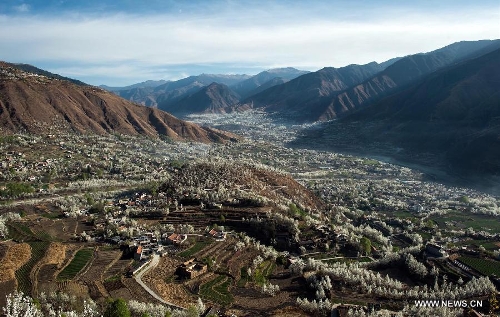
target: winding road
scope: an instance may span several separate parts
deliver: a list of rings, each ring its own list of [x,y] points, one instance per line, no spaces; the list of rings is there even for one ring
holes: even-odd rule
[[[158,254],[154,254],[150,262],[147,266],[134,276],[135,279],[141,286],[145,290],[156,299],[164,304],[168,305],[172,308],[184,310],[185,308],[166,301],[157,294],[145,284],[142,280],[142,276],[146,273],[151,269],[152,269],[158,265],[160,258]]]

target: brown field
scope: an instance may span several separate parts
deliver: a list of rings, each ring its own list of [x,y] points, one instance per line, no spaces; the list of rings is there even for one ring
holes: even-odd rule
[[[6,303],[6,296],[16,290],[17,286],[17,282],[14,278],[14,280],[10,280],[5,282],[0,282],[0,307],[4,307]]]
[[[9,248],[8,244],[4,242],[5,243],[0,243],[0,259],[4,259],[2,258],[4,257],[6,253]]]
[[[291,306],[295,306],[297,297],[306,297],[307,286],[302,278],[287,277],[282,279],[270,279],[269,283],[276,284],[280,287],[280,291],[277,295],[273,297],[263,294],[257,289],[249,287],[242,288],[236,287],[232,288],[232,293],[235,299],[233,307],[245,313],[245,317],[250,312],[252,312],[259,316],[259,312],[269,312],[280,311]],[[300,317],[305,315],[296,315]]]
[[[30,259],[31,255],[31,247],[26,243],[21,243],[19,244],[15,243],[10,245],[6,251],[4,256],[0,262],[0,282],[5,282],[11,280],[15,280],[15,271],[23,265]]]
[[[32,273],[33,277],[32,281],[34,285],[35,293],[55,291],[59,290],[59,286],[57,286],[57,275],[71,260],[74,254],[80,247],[79,245],[71,244],[64,244],[59,242],[55,242],[50,244],[45,256],[40,262],[35,265]],[[81,289],[77,287],[71,287],[68,289],[77,289],[77,293],[81,293]]]
[[[290,306],[285,308],[274,311],[271,315],[271,316],[276,317],[306,317],[311,316],[300,309],[296,307],[290,307]]]
[[[49,292],[47,291],[53,287],[50,286],[56,283],[56,277],[60,269],[56,266],[58,265],[51,264],[47,264],[49,265],[44,265],[39,268],[37,276],[38,281],[37,290],[38,294],[41,292]]]
[[[52,288],[53,290],[57,292],[58,291],[66,293],[80,298],[84,298],[87,297],[88,293],[88,289],[84,284],[74,281],[61,281],[63,282],[58,282],[48,285],[50,290]]]
[[[254,249],[250,248],[246,248],[235,253],[227,262],[228,269],[230,274],[235,277],[236,280],[239,280],[241,275],[241,268],[249,265],[257,255],[259,253]]]
[[[50,265],[51,264],[58,265],[56,266],[60,267],[64,261],[66,257],[66,245],[58,242],[54,242],[56,243],[51,243],[44,257],[41,261],[41,263]]]
[[[187,307],[191,304],[195,304],[197,298],[190,294],[183,285],[172,280],[176,269],[183,261],[181,258],[167,256],[161,258],[159,263],[156,267],[145,274],[142,279],[147,285],[166,301],[183,307]]]
[[[31,222],[30,226],[33,232],[44,232],[60,241],[70,241],[74,238],[75,234],[79,234],[86,230],[90,230],[91,227],[85,225],[84,220],[79,220],[72,218],[50,219],[42,217],[37,217],[37,219]]]
[[[104,285],[106,289],[112,298],[121,298],[128,299],[126,298],[132,299],[133,295],[129,290],[125,284],[120,280],[116,281],[110,282],[105,282]]]
[[[119,276],[124,274],[131,265],[133,261],[132,259],[121,259],[121,258],[117,260],[109,267],[107,269],[103,274],[103,280],[105,280],[115,276]]]
[[[109,297],[109,294],[104,286],[102,282],[104,273],[121,257],[121,252],[118,250],[99,250],[94,253],[94,258],[87,270],[78,278],[81,281],[89,288],[91,298],[96,299],[103,297],[105,298]]]
[[[128,300],[132,300],[133,299],[142,302],[149,302],[157,304],[160,303],[146,291],[136,282],[134,278],[127,278],[123,277],[122,282],[130,293],[132,297],[125,297],[124,299]]]

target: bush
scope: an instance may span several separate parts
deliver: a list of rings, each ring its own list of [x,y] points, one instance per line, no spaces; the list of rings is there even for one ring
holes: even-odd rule
[[[129,317],[132,315],[131,314],[128,307],[126,303],[123,299],[117,299],[109,302],[103,316],[106,317]]]
[[[0,195],[4,197],[10,198],[14,198],[22,195],[25,194],[33,193],[34,192],[34,188],[29,184],[21,183],[8,183],[5,190],[0,191]]]

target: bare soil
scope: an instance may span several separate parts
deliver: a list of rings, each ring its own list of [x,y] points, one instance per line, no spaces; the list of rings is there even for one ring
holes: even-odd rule
[[[186,290],[186,286],[172,280],[177,267],[184,261],[179,258],[169,256],[161,257],[159,264],[156,267],[145,274],[142,279],[148,286],[166,301],[183,307],[187,307],[192,304],[196,303],[196,298]]]
[[[113,263],[112,264],[103,274],[103,280],[105,280],[111,277],[123,275],[131,265],[133,261],[132,259],[124,259],[120,258]]]
[[[78,279],[84,283],[89,289],[91,298],[96,299],[103,297],[105,298],[110,297],[104,286],[102,282],[103,278],[103,275],[110,266],[121,257],[121,250],[99,250],[94,253],[94,257],[92,262],[88,268]]]
[[[60,266],[63,264],[66,257],[66,245],[58,242],[54,242],[56,243],[51,243],[44,257],[41,261],[41,263],[46,264],[54,264],[58,266]]]
[[[15,271],[27,262],[31,257],[31,249],[30,245],[26,243],[22,243],[18,244],[14,243],[16,244],[11,244],[5,253],[5,256],[1,259],[0,264],[0,282],[5,282],[11,280],[15,280]]]
[[[132,299],[136,300],[140,302],[149,302],[157,304],[160,302],[152,296],[146,291],[132,278],[122,278],[122,282],[131,294],[131,297],[123,298],[127,300],[132,300]]]

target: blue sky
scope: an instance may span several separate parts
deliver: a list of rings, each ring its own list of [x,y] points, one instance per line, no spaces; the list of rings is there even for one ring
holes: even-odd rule
[[[354,63],[362,64],[374,61],[381,62],[393,57],[434,50],[457,41],[500,38],[500,0],[468,1],[457,0],[425,1],[264,1],[227,1],[93,0],[1,0],[0,5],[0,60],[26,63],[93,84],[125,85],[149,79],[176,79],[201,73],[241,73],[254,74],[270,68],[290,66],[312,71],[328,66],[339,67]]]

